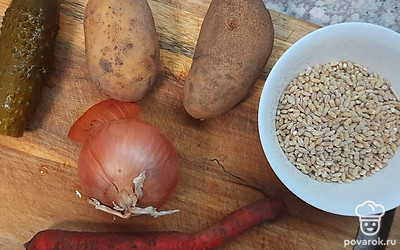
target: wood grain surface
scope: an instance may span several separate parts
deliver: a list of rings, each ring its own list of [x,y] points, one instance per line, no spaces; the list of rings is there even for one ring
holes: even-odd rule
[[[228,245],[225,249],[342,249],[344,239],[352,239],[357,235],[358,218],[338,216],[321,211],[303,202],[291,193],[277,178],[268,164],[261,147],[257,125],[257,108],[262,88],[269,71],[282,53],[301,37],[319,27],[278,13],[271,12],[275,29],[275,43],[272,56],[249,96],[234,109],[218,118],[201,122],[193,119],[185,112],[182,102],[183,84],[188,72],[202,21],[211,0],[149,0],[153,12],[161,48],[162,69],[155,86],[145,98],[137,103],[141,109],[141,117],[166,133],[178,150],[181,161],[181,179],[175,192],[163,209],[181,209],[180,213],[155,219],[148,217],[138,217],[126,220],[120,219],[96,210],[87,203],[85,196],[79,197],[76,192],[81,192],[77,172],[77,160],[81,145],[67,139],[67,132],[75,120],[92,105],[106,98],[90,80],[84,56],[83,13],[87,0],[62,0],[61,5],[60,28],[56,46],[54,68],[49,79],[49,87],[44,90],[42,100],[29,130],[22,138],[0,137],[0,249],[22,249],[22,244],[29,240],[36,232],[50,228],[83,231],[135,231],[174,230],[186,232],[198,231],[239,207],[263,197],[262,193],[247,186],[252,185],[264,190],[268,194],[280,197],[288,204],[288,212],[274,223],[261,225],[246,233]],[[4,13],[11,0],[0,0],[0,13]]]

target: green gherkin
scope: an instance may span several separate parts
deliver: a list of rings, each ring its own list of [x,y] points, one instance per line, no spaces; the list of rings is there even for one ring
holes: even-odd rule
[[[59,5],[58,0],[13,0],[5,13],[1,29],[0,40],[0,134],[18,137],[22,136],[33,117],[41,96],[44,85],[45,75],[47,74],[52,62],[54,47],[59,25]]]

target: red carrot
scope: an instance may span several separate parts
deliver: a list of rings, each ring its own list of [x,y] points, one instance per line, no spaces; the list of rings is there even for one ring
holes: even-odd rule
[[[48,230],[40,232],[34,236],[32,240],[25,245],[27,249],[39,249],[43,250],[50,249],[56,249],[61,250],[66,249],[70,250],[77,249],[177,249],[212,249],[229,242],[242,233],[259,224],[266,221],[273,220],[281,213],[285,206],[283,202],[277,199],[267,198],[246,206],[236,211],[231,213],[215,224],[203,231],[191,234],[176,232],[154,232],[132,233],[106,233],[74,232],[59,230]]]

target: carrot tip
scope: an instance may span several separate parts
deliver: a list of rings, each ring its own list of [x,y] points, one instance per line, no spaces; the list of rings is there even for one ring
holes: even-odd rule
[[[28,248],[30,241],[27,242],[23,244],[23,245],[25,249],[29,249]]]

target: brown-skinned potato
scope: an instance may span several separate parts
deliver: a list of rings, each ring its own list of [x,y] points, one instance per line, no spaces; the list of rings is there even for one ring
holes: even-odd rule
[[[250,91],[268,61],[273,45],[274,31],[269,12],[261,0],[212,0],[202,25],[195,51],[191,68],[184,85],[184,106],[186,110],[192,117],[200,119],[215,117],[228,111],[240,102]]]
[[[113,99],[130,102],[139,100],[146,95],[152,86],[156,78],[159,71],[160,61],[160,53],[158,41],[153,18],[150,8],[146,0],[89,0],[85,10],[84,28],[85,38],[86,57],[89,70],[92,80],[100,85],[103,92]]]

